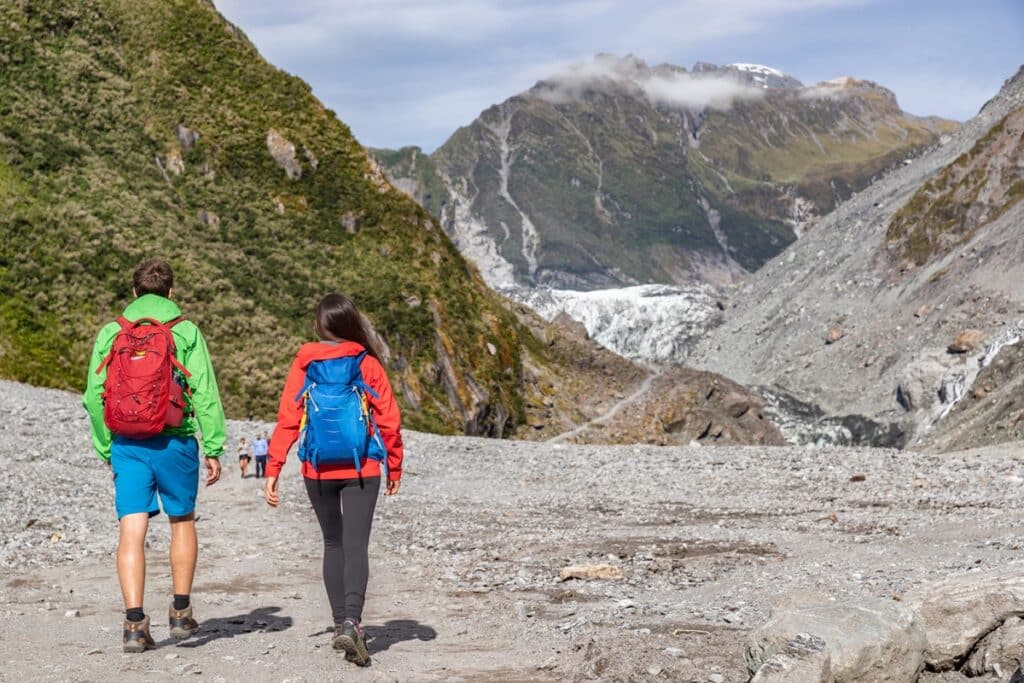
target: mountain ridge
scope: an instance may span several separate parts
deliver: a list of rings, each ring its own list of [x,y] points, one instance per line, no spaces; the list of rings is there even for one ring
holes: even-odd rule
[[[819,217],[875,177],[936,142],[954,124],[931,118],[911,117],[900,110],[892,92],[870,82],[852,79],[806,87],[794,78],[745,70],[699,63],[693,72],[670,64],[650,66],[635,56],[599,55],[490,107],[428,156],[416,147],[373,151],[391,180],[436,215],[462,252],[475,262],[492,286],[543,285],[559,288],[589,289],[649,283],[736,282],[785,247]]]

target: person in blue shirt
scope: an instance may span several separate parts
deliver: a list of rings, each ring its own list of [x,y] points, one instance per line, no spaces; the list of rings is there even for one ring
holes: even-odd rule
[[[256,474],[257,478],[264,478],[268,459],[269,445],[266,434],[263,434],[252,442],[252,450],[256,465]]]

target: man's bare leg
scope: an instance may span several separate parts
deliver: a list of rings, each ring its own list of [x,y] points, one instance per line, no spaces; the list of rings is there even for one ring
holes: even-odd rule
[[[118,575],[126,609],[141,608],[143,604],[146,569],[144,550],[145,539],[148,528],[149,513],[143,512],[123,516],[120,520],[120,530],[117,557]]]
[[[195,516],[193,512],[188,515],[177,517],[170,517],[171,530],[170,558],[173,586],[173,593],[180,595],[189,595],[191,591],[198,554],[198,545],[195,524]]]

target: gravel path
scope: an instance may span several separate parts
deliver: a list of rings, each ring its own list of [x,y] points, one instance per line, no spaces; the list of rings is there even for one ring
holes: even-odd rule
[[[569,431],[548,439],[548,443],[558,443],[570,440],[586,431],[595,425],[603,425],[614,417],[624,408],[642,399],[650,390],[654,381],[663,374],[663,369],[659,367],[651,367],[648,374],[633,393],[621,399],[600,415],[584,423]]]
[[[746,681],[741,648],[748,630],[765,619],[771,607],[798,594],[834,598],[899,595],[911,587],[954,571],[1002,565],[1021,556],[1021,468],[1019,446],[942,455],[864,449],[616,447],[492,441],[410,433],[406,478],[400,496],[380,501],[371,553],[373,572],[366,614],[375,665],[357,672],[328,648],[329,615],[319,573],[320,539],[294,461],[284,472],[282,510],[266,508],[256,479],[241,480],[228,458],[225,480],[199,495],[200,563],[194,596],[204,630],[195,640],[171,645],[162,615],[170,596],[165,557],[168,538],[165,517],[156,518],[151,535],[147,601],[160,649],[133,657],[120,653],[120,607],[113,556],[116,534],[109,474],[89,452],[85,421],[75,395],[2,382],[0,386],[0,454],[7,463],[4,494],[0,499],[0,614],[8,621],[0,646],[0,681],[189,678],[193,680],[589,680]],[[558,581],[562,566],[611,563],[625,574],[621,581]],[[252,436],[265,425],[231,422],[229,434]]]

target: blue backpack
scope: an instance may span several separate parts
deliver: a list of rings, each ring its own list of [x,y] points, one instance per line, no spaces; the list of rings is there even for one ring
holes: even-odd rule
[[[310,463],[314,467],[354,462],[357,472],[361,472],[361,462],[365,457],[380,462],[383,474],[387,474],[386,451],[378,428],[370,412],[367,395],[379,397],[363,380],[360,365],[366,355],[365,351],[356,356],[314,361],[307,367],[305,383],[295,401],[303,401],[304,407],[298,451],[299,460]]]

